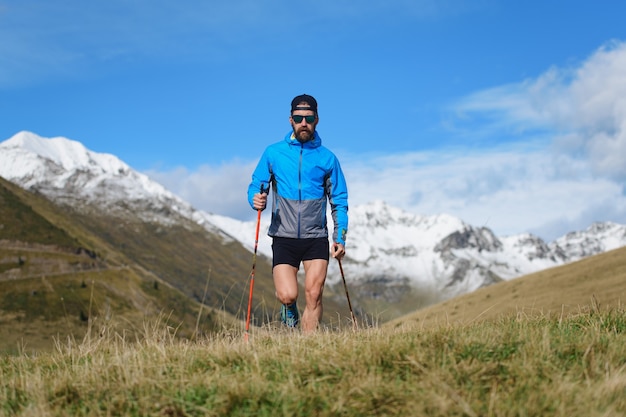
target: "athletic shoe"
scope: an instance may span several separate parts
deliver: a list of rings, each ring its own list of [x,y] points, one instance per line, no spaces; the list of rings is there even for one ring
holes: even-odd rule
[[[289,305],[283,304],[281,306],[280,313],[281,321],[290,328],[294,328],[298,326],[299,322],[299,313],[297,308],[297,304],[295,302]]]

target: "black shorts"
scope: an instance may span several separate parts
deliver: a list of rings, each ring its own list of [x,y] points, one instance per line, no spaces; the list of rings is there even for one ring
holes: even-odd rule
[[[307,260],[320,259],[329,260],[330,247],[328,238],[312,238],[302,239],[290,238],[274,237],[272,245],[273,255],[273,266],[281,264],[288,264],[298,269],[301,262]]]

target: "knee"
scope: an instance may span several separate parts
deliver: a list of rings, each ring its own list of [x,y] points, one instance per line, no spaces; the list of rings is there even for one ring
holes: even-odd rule
[[[307,287],[305,292],[306,296],[307,303],[311,303],[312,302],[316,303],[320,303],[322,298],[323,292],[323,285],[321,286],[317,286],[308,288]]]
[[[297,301],[297,297],[298,295],[296,290],[296,292],[284,289],[277,289],[276,292],[276,296],[279,301],[283,304],[291,304]]]

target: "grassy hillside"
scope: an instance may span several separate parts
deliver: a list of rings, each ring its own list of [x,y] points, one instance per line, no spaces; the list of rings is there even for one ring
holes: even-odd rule
[[[196,332],[196,325],[201,333],[216,331],[246,317],[252,254],[238,243],[209,233],[198,225],[189,221],[170,226],[141,221],[131,215],[126,218],[108,216],[93,208],[60,207],[40,195],[26,191],[0,178],[0,319],[0,351],[13,351],[20,342],[35,350],[52,347],[52,337],[68,335],[80,339],[86,328],[86,317],[118,316],[118,326],[128,322],[128,328],[141,328],[143,317],[152,317],[160,311],[169,316],[172,325],[181,329],[176,335],[186,337]],[[268,325],[276,320],[279,306],[275,298],[270,263],[261,259],[257,264],[253,304],[253,325]],[[335,326],[349,317],[345,296],[339,298],[329,288],[325,294],[325,310],[324,325]],[[200,321],[196,319],[202,302],[204,311]],[[83,290],[93,282],[93,292]]]
[[[160,416],[468,416],[557,416],[568,417],[621,416],[626,414],[626,310],[618,309],[609,311],[594,310],[566,317],[514,317],[454,327],[441,327],[422,330],[415,327],[369,329],[358,331],[322,332],[308,337],[275,329],[270,333],[256,330],[247,344],[239,335],[226,333],[192,343],[182,342],[156,321],[136,344],[109,332],[95,334],[81,342],[59,345],[55,352],[33,356],[23,354],[4,358],[0,363],[3,388],[0,392],[0,408],[6,416],[99,416],[122,415]]]
[[[199,302],[204,298],[206,305],[244,319],[247,307],[249,278],[252,264],[252,254],[235,240],[224,240],[219,236],[210,234],[196,223],[179,219],[180,225],[166,227],[160,224],[128,220],[112,222],[110,218],[99,215],[86,216],[78,212],[73,212],[73,221],[92,234],[101,238],[111,247],[123,254],[134,263],[151,272],[192,299]],[[260,325],[277,320],[279,305],[276,301],[270,262],[260,258],[256,265],[254,296],[253,324]],[[331,288],[325,294],[325,308],[324,325],[333,326],[338,320],[338,314],[346,320],[350,315],[344,297],[335,297]],[[210,271],[210,280],[208,290],[205,295],[208,271]],[[300,305],[303,309],[303,291],[300,291]]]
[[[199,306],[190,302],[183,294],[162,284],[155,286],[153,281],[146,281],[142,275],[131,269],[104,269],[96,271],[86,271],[82,274],[68,273],[1,282],[0,311],[0,351],[15,353],[20,349],[26,352],[51,351],[54,347],[54,339],[65,340],[83,340],[89,325],[102,329],[110,328],[132,339],[143,332],[144,323],[152,321],[159,315],[166,316],[169,325],[178,328],[180,337],[193,337]],[[225,319],[206,309],[199,330],[205,332],[221,329]]]
[[[66,231],[56,226],[36,212],[17,195],[15,193],[17,187],[13,186],[0,178],[0,240],[9,240],[32,243],[43,244],[52,244],[60,246],[70,247],[77,246],[77,241],[71,238]]]
[[[210,286],[205,298],[205,304],[218,309],[223,309],[234,314],[244,310],[247,304],[242,306],[242,300],[247,303],[246,292],[251,265],[252,254],[236,242],[224,242],[217,236],[210,235],[198,225],[189,222],[183,226],[175,226],[165,227],[161,225],[130,220],[111,224],[111,218],[96,216],[87,217],[77,213],[73,219],[95,235],[99,236],[109,244],[141,267],[152,272],[168,283],[196,301],[201,301],[204,295],[208,272],[211,271]],[[259,279],[255,290],[259,300],[273,294],[270,266],[266,263],[258,262],[256,274]]]
[[[561,318],[571,314],[583,312],[593,306],[605,308],[622,308],[626,303],[626,247],[591,257],[566,265],[542,271],[516,279],[495,284],[399,318],[386,324],[392,326],[415,324],[422,328],[453,324],[464,325],[485,320],[493,320],[503,316],[515,317],[546,316]]]
[[[54,346],[54,338],[82,340],[89,325],[112,328],[131,337],[142,332],[144,323],[163,313],[169,325],[178,328],[179,337],[190,337],[198,333],[220,331],[226,326],[234,326],[234,318],[223,310],[204,307],[165,281],[157,274],[139,265],[113,245],[82,227],[76,219],[41,196],[27,192],[0,178],[0,352],[16,352],[20,347],[29,351],[51,350]],[[210,278],[208,269],[203,276],[205,282]]]

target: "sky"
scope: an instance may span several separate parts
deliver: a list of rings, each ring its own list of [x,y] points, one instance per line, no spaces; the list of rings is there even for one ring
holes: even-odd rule
[[[82,142],[90,150],[116,155],[133,168],[153,178],[201,210],[245,220],[256,218],[245,197],[252,171],[265,147],[282,139],[290,129],[288,121],[291,98],[304,92],[316,97],[320,106],[318,131],[324,144],[339,157],[348,183],[350,206],[381,200],[418,215],[451,214],[474,226],[489,228],[500,236],[530,232],[549,241],[570,231],[584,229],[597,220],[626,224],[626,24],[626,3],[619,0],[580,1],[436,0],[323,0],[307,3],[279,0],[190,1],[184,0],[85,1],[81,0],[0,0],[0,142],[23,130],[45,137],[64,137]]]

